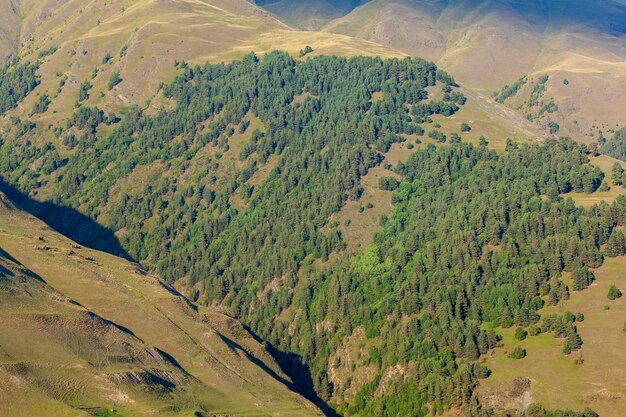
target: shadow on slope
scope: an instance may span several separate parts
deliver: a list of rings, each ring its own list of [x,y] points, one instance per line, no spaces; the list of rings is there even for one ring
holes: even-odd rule
[[[259,343],[263,344],[269,353],[276,361],[282,370],[293,382],[287,381],[278,375],[257,359],[253,357],[248,357],[251,360],[275,378],[286,385],[287,387],[301,395],[313,403],[328,417],[342,417],[334,409],[321,398],[318,395],[314,388],[312,377],[310,370],[302,361],[300,355],[290,352],[281,351],[259,337],[252,329],[243,324],[244,329]],[[246,352],[240,345],[231,345],[232,341],[228,339],[224,340],[224,336],[220,335],[224,342],[235,348],[239,348]]]
[[[499,19],[522,18],[540,32],[558,30],[566,27],[577,30],[584,28],[590,28],[609,35],[619,37],[626,33],[626,3],[619,0],[608,0],[600,2],[593,0],[527,0],[523,1],[511,0],[257,0],[256,4],[268,10],[291,23],[306,27],[311,21],[341,18],[353,12],[361,6],[374,9],[381,19],[388,14],[383,10],[388,4],[403,5],[419,12],[438,10],[438,14],[444,13],[448,19],[459,22],[467,19],[479,21],[491,14],[497,14]]]
[[[42,202],[31,198],[0,178],[0,191],[9,197],[14,203],[27,212],[43,221],[52,228],[81,245],[127,259],[132,260],[130,256],[122,247],[119,241],[112,231],[72,208],[57,205],[50,202]]]

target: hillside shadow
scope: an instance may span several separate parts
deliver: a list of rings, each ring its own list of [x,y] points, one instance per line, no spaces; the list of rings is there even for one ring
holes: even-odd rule
[[[294,353],[281,351],[268,344],[267,348],[270,353],[276,360],[284,373],[290,377],[296,392],[297,392],[312,402],[328,417],[342,417],[330,405],[320,398],[314,388],[312,377],[309,367],[303,363],[300,356]]]
[[[327,403],[318,395],[314,388],[312,376],[309,367],[303,363],[300,355],[289,352],[282,351],[276,348],[268,342],[264,341],[247,326],[243,325],[245,329],[258,343],[262,344],[276,361],[281,369],[292,381],[286,381],[272,371],[272,376],[285,384],[293,391],[298,393],[313,403],[322,411],[325,416],[332,417],[342,417]]]
[[[393,0],[390,4],[399,4],[414,10],[419,14],[430,15],[435,21],[443,16],[448,20],[458,23],[466,21],[475,24],[495,16],[497,21],[504,22],[508,19],[522,19],[533,28],[534,33],[541,34],[547,31],[564,30],[585,31],[590,29],[617,38],[622,37],[626,32],[626,4],[620,1],[566,0],[499,0],[495,1],[479,0],[474,1],[460,0]],[[354,15],[355,20],[369,15],[375,7],[364,6],[374,0],[326,0],[323,8],[317,7],[322,0],[255,0],[257,5],[297,27],[308,21],[318,19],[331,22],[336,19],[348,16],[360,7],[365,7],[363,14]]]
[[[81,245],[127,259],[132,260],[130,256],[122,247],[113,231],[99,224],[92,219],[74,209],[49,202],[40,202],[30,197],[0,178],[0,191],[10,198],[14,203],[27,212],[43,221],[50,227]]]
[[[270,375],[270,376],[288,387],[293,390],[294,387],[292,383],[279,375],[273,370],[267,366],[264,362],[252,355],[244,348],[239,344],[233,340],[227,337],[220,333],[217,333],[221,340],[232,350],[241,352],[245,354],[247,359],[262,369],[266,373]]]
[[[32,271],[24,267],[24,265],[7,252],[0,246],[0,278],[4,277],[15,277],[16,275],[13,271],[9,269],[1,263],[7,263],[13,264],[9,266],[18,267],[22,269],[20,271],[22,276],[33,279],[43,284],[47,285],[47,282],[41,277]]]

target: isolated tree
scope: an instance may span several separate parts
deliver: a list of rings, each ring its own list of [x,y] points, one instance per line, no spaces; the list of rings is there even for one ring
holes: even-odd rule
[[[522,327],[518,327],[519,328],[516,328],[514,336],[516,338],[514,339],[521,340],[519,341],[523,340],[527,337],[527,333]]]
[[[111,75],[108,84],[108,89],[111,90],[117,85],[121,83],[122,82],[122,78],[120,77],[120,73],[116,71],[114,71]]]
[[[300,50],[299,55],[301,57],[302,57],[312,52],[313,52],[313,48],[311,46],[307,45],[304,49]]]
[[[79,92],[78,101],[79,103],[88,99],[90,95],[89,92],[90,90],[93,86],[90,82],[89,80],[85,80],[80,86],[79,88]]]
[[[607,296],[609,300],[615,300],[622,297],[622,293],[613,283],[609,289]]]
[[[556,134],[558,133],[560,129],[560,125],[557,123],[553,121],[550,121],[548,124],[549,129],[551,134]]]
[[[447,139],[446,135],[442,132],[439,130],[434,129],[436,130],[431,130],[428,135],[430,138],[435,140],[439,143],[445,143]]]
[[[464,122],[463,121],[460,128],[461,132],[465,132],[466,133],[471,131],[472,129],[470,125]]]

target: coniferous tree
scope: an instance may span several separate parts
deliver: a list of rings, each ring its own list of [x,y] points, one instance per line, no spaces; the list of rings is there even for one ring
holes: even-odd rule
[[[589,286],[595,279],[594,274],[587,267],[583,267],[574,271],[572,275],[573,281],[573,289],[576,291],[580,291],[589,287]]]
[[[122,82],[122,78],[120,77],[120,73],[116,71],[114,71],[111,75],[108,84],[108,89],[111,90],[116,86]]]
[[[611,172],[611,177],[614,185],[619,186],[625,185],[624,184],[624,178],[625,172],[623,168],[620,164],[616,162],[616,163],[613,164]]]
[[[581,338],[573,326],[568,329],[563,351],[565,354],[569,354],[572,352],[581,348],[583,343]]]
[[[609,257],[614,257],[624,255],[626,252],[626,240],[624,235],[621,230],[614,229],[611,234],[607,242],[605,250],[605,255]]]

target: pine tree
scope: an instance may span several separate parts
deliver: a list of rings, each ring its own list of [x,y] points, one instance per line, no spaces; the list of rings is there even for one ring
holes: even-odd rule
[[[111,75],[108,84],[108,89],[110,90],[114,88],[114,87],[122,82],[122,78],[120,77],[120,73],[115,71]]]
[[[612,178],[613,184],[617,186],[621,186],[624,185],[625,175],[624,176],[625,172],[624,169],[620,164],[616,162],[612,167]]]
[[[574,271],[573,276],[572,274],[573,280],[573,289],[576,291],[580,291],[588,288],[591,283],[595,280],[595,275],[587,267],[583,267]]]
[[[582,339],[573,326],[567,331],[567,335],[563,350],[564,354],[569,354],[573,351],[580,349],[583,343]]]
[[[605,255],[610,257],[614,257],[624,255],[626,252],[626,240],[622,231],[614,228],[607,242],[605,250]]]

